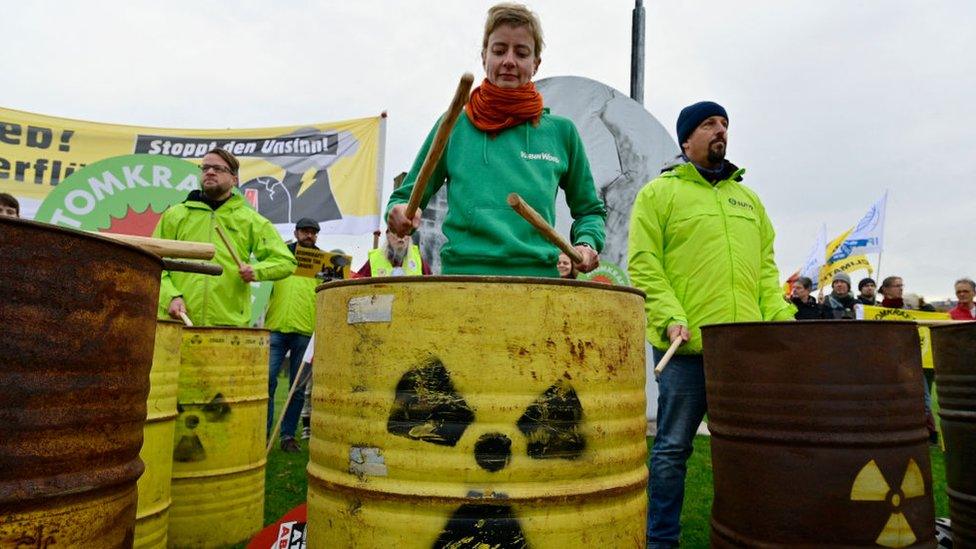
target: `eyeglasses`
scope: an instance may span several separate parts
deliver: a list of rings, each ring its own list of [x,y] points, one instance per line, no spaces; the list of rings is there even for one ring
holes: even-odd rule
[[[223,166],[219,165],[203,164],[200,167],[200,172],[205,173],[211,169],[219,173],[232,174],[232,170],[228,167]]]

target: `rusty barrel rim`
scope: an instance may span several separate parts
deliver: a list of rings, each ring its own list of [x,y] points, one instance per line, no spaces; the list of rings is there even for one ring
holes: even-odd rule
[[[72,237],[78,237],[88,239],[94,242],[101,242],[115,247],[119,247],[134,251],[153,259],[162,268],[163,263],[162,258],[138,246],[99,235],[95,233],[75,229],[58,225],[30,220],[0,216],[0,223],[23,224],[32,229],[56,234],[60,233]]]
[[[860,325],[874,326],[897,325],[907,325],[916,326],[917,322],[902,320],[874,320],[868,321],[849,319],[824,319],[818,320],[803,321],[802,326],[845,325]],[[735,322],[708,324],[701,326],[702,331],[711,330],[729,327],[772,327],[793,326],[798,325],[796,321],[787,320],[783,321],[765,321]]]
[[[508,285],[516,284],[537,285],[553,285],[629,293],[645,298],[645,293],[637,288],[586,281],[567,279],[540,277],[506,276],[437,275],[431,276],[373,277],[331,281],[320,285],[316,287],[316,292],[341,287],[350,286],[384,284],[408,284],[461,283],[501,284]]]

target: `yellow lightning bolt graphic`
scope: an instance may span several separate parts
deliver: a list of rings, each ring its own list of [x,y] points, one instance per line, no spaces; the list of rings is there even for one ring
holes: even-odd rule
[[[314,184],[314,176],[317,170],[315,168],[311,168],[302,175],[301,182],[302,184],[298,192],[298,196],[300,196],[309,188]]]

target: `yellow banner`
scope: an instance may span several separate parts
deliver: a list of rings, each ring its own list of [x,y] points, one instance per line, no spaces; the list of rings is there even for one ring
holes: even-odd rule
[[[861,270],[867,270],[869,274],[873,271],[872,266],[865,255],[858,255],[849,257],[835,263],[827,265],[821,268],[820,275],[820,287],[828,289],[835,274],[839,272],[851,273]]]
[[[948,313],[886,308],[877,306],[861,306],[863,316],[859,317],[866,320],[951,320]],[[918,326],[918,330],[920,339],[922,362],[924,368],[934,368],[933,362],[929,326]]]
[[[51,190],[87,165],[106,159],[135,154],[159,155],[197,163],[209,149],[221,147],[235,154],[241,162],[239,178],[241,193],[265,216],[287,233],[298,218],[309,217],[319,222],[323,233],[360,234],[371,232],[379,227],[385,119],[381,117],[283,127],[221,130],[156,128],[105,124],[52,117],[0,108],[0,191],[12,194],[22,202],[22,216],[32,219]]]

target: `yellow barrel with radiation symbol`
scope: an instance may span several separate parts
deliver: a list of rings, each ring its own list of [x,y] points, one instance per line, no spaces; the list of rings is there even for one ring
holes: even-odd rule
[[[145,470],[137,483],[138,499],[136,519],[134,548],[165,548],[167,544],[168,517],[170,502],[170,487],[173,458],[173,438],[177,413],[177,391],[180,363],[181,334],[182,324],[178,322],[162,320],[157,322],[150,383],[150,390],[147,402],[147,417],[140,456],[145,465]]]
[[[403,277],[335,282],[319,287],[308,492],[308,544],[309,548],[363,547],[615,547],[644,548],[645,541],[646,485],[644,299],[639,291],[593,283],[529,278],[473,277]]]
[[[265,464],[265,440],[268,388],[269,332],[265,329],[195,327],[183,329],[177,417],[173,451],[172,505],[170,510],[169,543],[171,547],[223,547],[246,541],[263,526]]]

